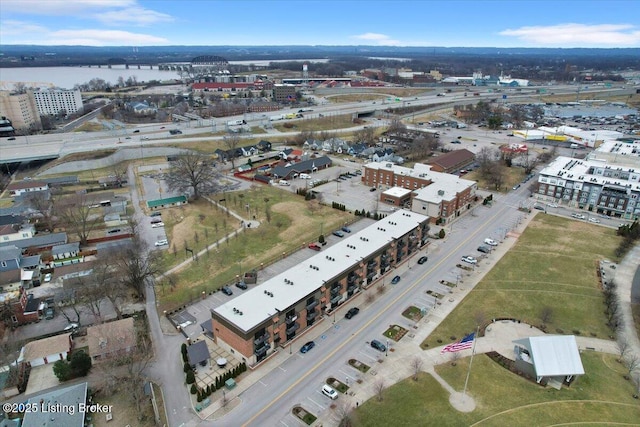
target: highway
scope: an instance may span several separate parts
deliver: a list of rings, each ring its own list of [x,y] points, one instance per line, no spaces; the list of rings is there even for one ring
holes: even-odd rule
[[[1,163],[7,163],[61,157],[68,154],[125,147],[137,147],[149,145],[170,144],[211,140],[221,140],[224,136],[210,136],[214,128],[209,119],[200,121],[138,125],[133,127],[94,132],[81,132],[59,133],[25,136],[17,136],[12,142],[3,137],[0,141],[2,148]],[[328,117],[346,114],[364,114],[384,111],[390,108],[412,106],[431,107],[435,109],[451,106],[454,102],[458,104],[471,104],[483,100],[507,97],[504,101],[534,99],[540,96],[535,93],[535,88],[523,88],[521,92],[505,89],[501,92],[488,92],[486,88],[470,88],[467,97],[463,91],[455,91],[440,97],[435,93],[416,97],[406,97],[399,101],[392,100],[352,102],[348,103],[331,103],[326,101],[311,108],[312,111],[303,113],[305,118],[290,120],[291,122],[317,118],[321,115]],[[251,127],[266,125],[269,121],[268,116],[297,112],[299,108],[292,108],[266,114],[251,113],[215,120],[215,133],[226,130],[225,122],[244,118]],[[591,92],[613,94],[628,94],[633,92],[633,87],[622,89],[614,88],[610,89],[596,88],[581,91],[581,95]],[[564,85],[544,88],[548,91],[553,90],[555,94],[576,94],[576,86]],[[265,136],[292,136],[299,132],[280,132],[271,129]],[[170,135],[170,129],[180,129],[182,135]],[[357,126],[353,128],[337,130],[335,132],[349,132],[362,127]],[[238,134],[242,138],[255,138],[254,134]],[[480,96],[472,96],[473,91],[479,91]]]

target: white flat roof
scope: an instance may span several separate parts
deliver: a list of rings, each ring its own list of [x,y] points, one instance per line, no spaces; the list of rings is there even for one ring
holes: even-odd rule
[[[400,187],[393,187],[383,192],[383,194],[398,198],[403,197],[411,193],[411,190]]]
[[[522,345],[528,349],[532,358],[537,377],[538,376],[554,376],[583,375],[585,372],[581,360],[578,347],[574,336],[554,335],[556,336],[537,336],[514,341],[514,343]]]
[[[563,156],[559,156],[540,172],[539,182],[547,184],[565,187],[567,181],[576,182],[581,182],[585,184],[612,185],[617,185],[629,188],[633,191],[640,191],[640,171],[634,167],[619,165],[610,165],[605,161],[593,159],[581,160]],[[625,179],[618,177],[606,177],[597,172],[603,169],[610,169],[622,172],[628,173],[629,177]],[[593,168],[594,174],[587,173]]]
[[[429,218],[426,216],[405,210],[398,210],[383,219],[360,231],[355,233],[288,270],[279,274],[266,282],[247,291],[213,310],[218,315],[245,332],[249,331],[280,312],[284,312],[292,306],[318,290],[324,284],[349,269],[355,264],[373,254],[394,240],[401,237]]]
[[[478,184],[474,181],[463,179],[456,175],[443,173],[431,172],[432,178],[434,179],[433,183],[423,188],[414,190],[415,195],[416,193],[415,199],[432,203],[439,203],[444,200],[447,201],[455,199],[456,195],[469,188]]]

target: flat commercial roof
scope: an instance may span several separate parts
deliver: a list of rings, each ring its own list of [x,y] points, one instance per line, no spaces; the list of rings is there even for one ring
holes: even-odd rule
[[[411,190],[400,187],[393,187],[383,192],[383,194],[399,198],[404,197],[408,195],[412,192]]]
[[[287,310],[293,305],[319,289],[324,284],[350,268],[355,264],[373,254],[394,240],[408,233],[421,223],[428,220],[429,217],[405,210],[398,210],[383,219],[339,242],[314,256],[231,300],[213,310],[216,315],[222,317],[246,333],[278,313]]]
[[[574,336],[556,335],[558,336],[543,336],[531,337],[515,341],[513,342],[523,346],[529,350],[537,376],[554,376],[583,375],[585,372],[581,360],[578,347]]]

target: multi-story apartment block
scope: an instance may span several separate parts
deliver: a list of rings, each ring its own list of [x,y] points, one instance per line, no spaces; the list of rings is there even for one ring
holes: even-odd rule
[[[33,90],[29,91],[29,95],[32,96],[38,111],[39,115],[57,115],[63,112],[66,114],[70,114],[75,113],[82,109],[83,105],[80,90],[48,89],[50,90]]]
[[[233,353],[239,353],[250,366],[263,360],[279,348],[284,348],[308,329],[328,315],[335,314],[336,309],[389,270],[426,244],[428,231],[428,217],[405,210],[399,210],[394,213],[328,248],[258,286],[243,293],[229,302],[212,310],[213,335],[217,344]]]
[[[364,184],[375,188],[384,189],[399,187],[412,191],[411,210],[429,216],[432,221],[438,223],[449,222],[470,208],[476,196],[477,182],[463,179],[456,175],[434,171],[431,165],[416,163],[412,169],[386,162],[372,162],[365,165],[362,180]],[[380,195],[382,202],[398,205],[398,203],[386,201],[388,191]],[[405,201],[400,204],[407,204]]]
[[[13,128],[20,130],[37,129],[41,128],[40,116],[33,98],[28,94],[13,94],[7,91],[2,91],[0,94],[0,116],[5,117],[11,121]]]
[[[561,156],[552,162],[540,172],[536,196],[540,199],[564,204],[571,207],[575,207],[615,217],[630,219],[640,219],[640,204],[638,200],[640,196],[640,166],[624,166],[620,163],[610,164],[601,160],[582,160]]]
[[[296,89],[294,85],[282,84],[275,84],[273,87],[273,100],[277,102],[290,103],[296,101]]]

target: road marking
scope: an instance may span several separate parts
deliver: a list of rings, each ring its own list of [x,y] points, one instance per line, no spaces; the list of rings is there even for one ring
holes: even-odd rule
[[[343,371],[344,370],[340,369],[338,370],[347,377],[352,379],[355,380],[356,378]]]
[[[267,384],[266,384],[260,380],[258,382],[264,386],[265,387],[267,387]]]
[[[288,427],[288,423],[287,425],[284,421],[281,420],[280,423],[284,425],[286,427]]]
[[[475,232],[470,233],[466,239],[449,251],[449,255],[436,263],[415,280],[402,292],[381,310],[371,319],[349,337],[347,337],[328,354],[314,366],[309,369],[299,378],[285,390],[273,399],[270,403],[263,407],[242,426],[247,426],[255,420],[284,396],[297,386],[323,364],[349,343],[351,342],[353,338],[361,333],[368,327],[376,321],[401,299],[424,281],[426,277],[442,264],[456,259],[453,255],[472,239],[476,239],[483,226],[475,227]],[[483,223],[486,224],[498,217],[511,208],[505,204],[501,204],[494,214]]]
[[[371,357],[370,355],[363,351],[360,351],[359,353],[370,359],[374,361],[377,361],[377,358]]]
[[[286,372],[286,369],[285,369],[280,366],[278,368],[284,372]]]
[[[307,399],[323,410],[327,407],[321,405],[315,401],[310,397],[307,397]]]

